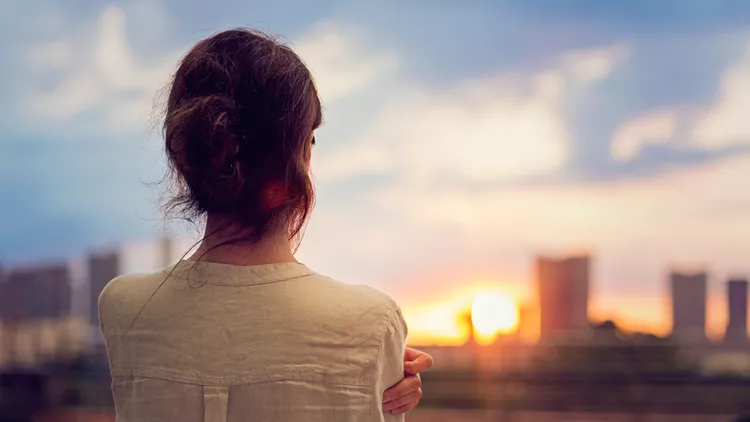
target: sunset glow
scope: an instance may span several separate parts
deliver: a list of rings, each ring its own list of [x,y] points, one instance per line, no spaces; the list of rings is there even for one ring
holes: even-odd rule
[[[531,290],[532,280],[506,283],[499,280],[493,281],[489,279],[485,282],[478,282],[457,290],[446,290],[436,297],[427,297],[425,301],[407,297],[401,298],[405,317],[409,324],[409,343],[416,345],[458,346],[465,343],[472,328],[476,339],[482,345],[492,344],[500,334],[518,330],[520,339],[534,344],[539,338],[539,311]],[[609,295],[593,294],[590,300],[589,317],[593,324],[612,319],[625,333],[646,332],[662,336],[668,335],[671,329],[669,299],[661,295],[621,295],[615,298]],[[726,307],[724,295],[719,293],[708,296],[707,323],[707,335],[714,340],[721,339],[726,325]],[[464,318],[467,312],[476,308],[471,327]]]
[[[474,300],[471,307],[472,323],[476,333],[481,337],[492,337],[498,334],[509,332],[518,325],[518,308],[515,302],[509,296],[497,293],[480,293]]]

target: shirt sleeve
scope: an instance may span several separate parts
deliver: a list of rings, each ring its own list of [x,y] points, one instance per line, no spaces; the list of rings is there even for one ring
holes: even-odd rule
[[[382,398],[385,390],[399,382],[404,376],[404,351],[406,343],[407,330],[407,326],[399,307],[394,304],[394,308],[392,312],[383,335],[380,346],[380,350],[376,364],[373,394],[374,405],[379,409],[378,414],[380,418],[375,420],[386,422],[404,422],[404,415],[395,415],[382,412]]]

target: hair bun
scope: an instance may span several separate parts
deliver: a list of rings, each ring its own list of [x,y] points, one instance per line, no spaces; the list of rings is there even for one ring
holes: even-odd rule
[[[312,75],[299,57],[289,47],[258,31],[239,28],[218,33],[198,42],[183,58],[173,76],[167,102],[164,124],[165,146],[174,194],[167,204],[167,211],[179,211],[182,217],[190,221],[214,214],[226,221],[246,240],[257,241],[271,230],[286,230],[290,240],[300,235],[314,202],[314,191],[309,173],[310,137],[322,122],[321,105]]]
[[[165,135],[168,152],[177,152],[184,151],[189,153],[176,155],[184,158],[181,162],[177,163],[178,171],[183,174],[196,199],[206,210],[223,212],[231,209],[241,195],[244,183],[242,169],[237,159],[240,152],[241,137],[234,130],[236,117],[238,113],[236,104],[233,99],[225,95],[208,95],[183,101],[179,107],[167,116],[169,129]]]

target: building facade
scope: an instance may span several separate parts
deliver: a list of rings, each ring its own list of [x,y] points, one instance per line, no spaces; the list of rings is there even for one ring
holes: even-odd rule
[[[89,256],[87,266],[88,272],[87,276],[88,280],[89,293],[89,301],[88,318],[91,326],[98,327],[99,323],[98,310],[98,298],[107,283],[121,273],[121,259],[119,251],[114,250],[93,254]]]
[[[579,336],[588,333],[589,324],[588,315],[588,307],[590,272],[590,256],[585,256],[560,259],[538,258],[536,264],[540,317],[540,334],[542,340],[550,340],[562,338]]]
[[[672,307],[672,319],[673,323],[672,334],[673,338],[683,343],[702,343],[706,341],[707,276],[706,272],[690,273],[672,272],[670,276]]]
[[[748,289],[748,279],[732,279],[727,282],[728,321],[724,340],[728,343],[746,343],[748,339],[747,330]]]
[[[72,290],[70,269],[66,261],[58,263],[43,263],[39,265],[14,269],[9,272],[1,287],[2,303],[0,314],[3,321],[3,331],[2,366],[22,365],[32,365],[56,356],[65,350],[67,337],[65,324],[71,316],[72,306]]]

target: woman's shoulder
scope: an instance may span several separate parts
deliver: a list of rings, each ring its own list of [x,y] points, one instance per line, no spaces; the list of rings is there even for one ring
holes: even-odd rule
[[[345,283],[323,275],[315,274],[310,278],[309,283],[300,284],[299,288],[295,288],[295,294],[300,295],[314,313],[323,313],[327,318],[340,319],[347,321],[355,320],[362,321],[369,321],[375,325],[393,325],[400,326],[404,325],[401,309],[395,300],[389,295],[375,288],[366,285]]]
[[[164,280],[164,276],[163,272],[154,272],[152,273],[133,273],[118,276],[108,282],[100,294],[99,299],[100,302],[105,301],[133,299],[141,293],[146,294],[146,292],[152,290],[153,286]]]
[[[98,300],[100,324],[105,325],[109,325],[127,319],[132,313],[137,311],[142,304],[146,301],[165,280],[165,274],[161,271],[150,273],[135,273],[122,275],[115,278],[108,282],[100,294]]]
[[[319,295],[334,299],[337,303],[341,304],[345,303],[352,307],[360,308],[364,306],[381,308],[386,311],[397,310],[398,306],[395,300],[389,295],[377,289],[367,285],[348,283],[323,275],[317,274],[311,275],[312,287]]]

